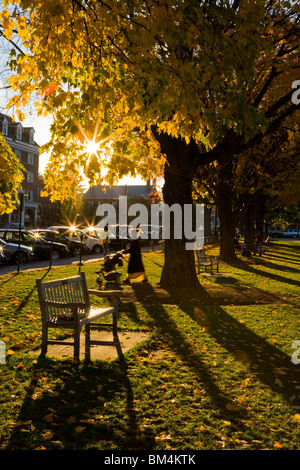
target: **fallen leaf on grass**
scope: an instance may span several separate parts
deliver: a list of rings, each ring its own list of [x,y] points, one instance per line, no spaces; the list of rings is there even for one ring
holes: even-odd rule
[[[238,409],[238,407],[233,404],[229,403],[227,404],[226,405],[226,409],[230,411],[237,411]]]
[[[45,433],[41,434],[42,438],[46,440],[48,440],[52,439],[53,435],[52,431],[46,431]]]
[[[77,419],[73,416],[70,416],[67,420],[68,424],[71,424],[75,422],[76,420]]]
[[[28,421],[20,421],[9,423],[8,427],[13,428],[25,425],[31,424],[33,422],[30,420]]]
[[[295,414],[294,417],[294,419],[300,423],[300,414]]]
[[[49,413],[51,414],[46,415],[44,418],[45,421],[48,422],[53,422],[53,413]]]
[[[78,433],[82,433],[85,429],[85,427],[81,426],[77,426],[75,429],[76,432]]]

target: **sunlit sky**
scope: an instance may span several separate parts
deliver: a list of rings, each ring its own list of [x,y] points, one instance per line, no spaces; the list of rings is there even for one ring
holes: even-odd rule
[[[7,85],[7,79],[10,74],[9,70],[6,65],[9,56],[10,46],[4,38],[0,36],[0,112],[11,116],[15,113],[13,108],[7,110],[7,105],[12,94],[10,89]],[[25,127],[34,127],[35,131],[35,141],[40,147],[50,140],[50,133],[51,117],[40,117],[36,116],[36,111],[33,106],[29,105],[23,111],[26,117],[22,124]],[[121,179],[117,184],[145,184],[145,181],[138,177],[136,178],[126,177]],[[48,155],[44,153],[40,155],[39,173],[43,174],[48,161]]]
[[[51,118],[41,117],[37,117],[33,119],[27,119],[21,124],[25,127],[27,126],[34,127],[35,131],[35,140],[38,145],[41,146],[48,142],[50,139],[51,134],[50,133]],[[123,177],[117,184],[126,184],[143,185],[146,183],[139,177],[135,178],[129,177]],[[43,173],[47,164],[49,156],[45,153],[40,155],[40,162],[39,169],[40,173]]]
[[[35,131],[35,140],[38,145],[41,146],[45,144],[49,141],[51,136],[50,129],[52,118],[50,117],[40,117],[36,116],[36,111],[31,108],[22,110],[26,117],[22,124],[23,127],[33,127]],[[0,112],[11,116],[13,113],[13,109],[6,111],[6,106],[9,100],[10,90],[5,89],[6,82],[0,79]],[[145,181],[138,177],[134,178],[130,177],[124,177],[116,184],[122,185],[126,184],[137,185],[146,185]],[[45,153],[40,154],[39,163],[39,171],[42,175],[48,162],[49,156]]]

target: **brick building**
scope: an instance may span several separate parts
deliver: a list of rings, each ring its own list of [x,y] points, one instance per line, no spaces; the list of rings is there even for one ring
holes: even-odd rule
[[[39,215],[39,208],[40,192],[44,181],[39,176],[39,146],[34,139],[34,127],[23,127],[21,123],[15,122],[10,117],[0,113],[0,129],[6,142],[14,152],[26,170],[22,184],[22,190],[26,196],[24,199],[24,206],[22,214],[22,224],[32,228],[37,227]],[[8,224],[19,224],[19,207],[10,214],[3,214],[0,218],[0,226],[4,226]]]

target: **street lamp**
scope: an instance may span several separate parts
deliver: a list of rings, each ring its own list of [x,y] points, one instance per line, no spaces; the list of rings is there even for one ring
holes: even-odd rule
[[[20,191],[19,194],[20,199],[19,212],[19,231],[18,250],[18,265],[17,272],[19,275],[20,263],[20,257],[21,259],[20,253],[21,237],[22,219],[23,210],[24,204],[24,197],[28,197],[28,194],[24,194],[26,193],[24,191]]]

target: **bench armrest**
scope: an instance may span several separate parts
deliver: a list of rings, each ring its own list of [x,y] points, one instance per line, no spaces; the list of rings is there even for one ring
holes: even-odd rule
[[[121,296],[123,292],[121,291],[115,290],[111,290],[103,291],[96,289],[88,289],[88,293],[91,294],[93,294],[99,297],[119,297]]]
[[[74,309],[81,308],[85,308],[85,303],[75,302],[66,302],[52,301],[44,300],[44,305],[47,306],[51,306],[59,308],[67,308]]]
[[[102,297],[110,297],[110,301],[114,308],[117,313],[118,311],[118,297],[119,299],[122,294],[122,291],[112,290],[103,291],[95,289],[88,289],[88,293],[90,294],[94,294],[95,296]]]

